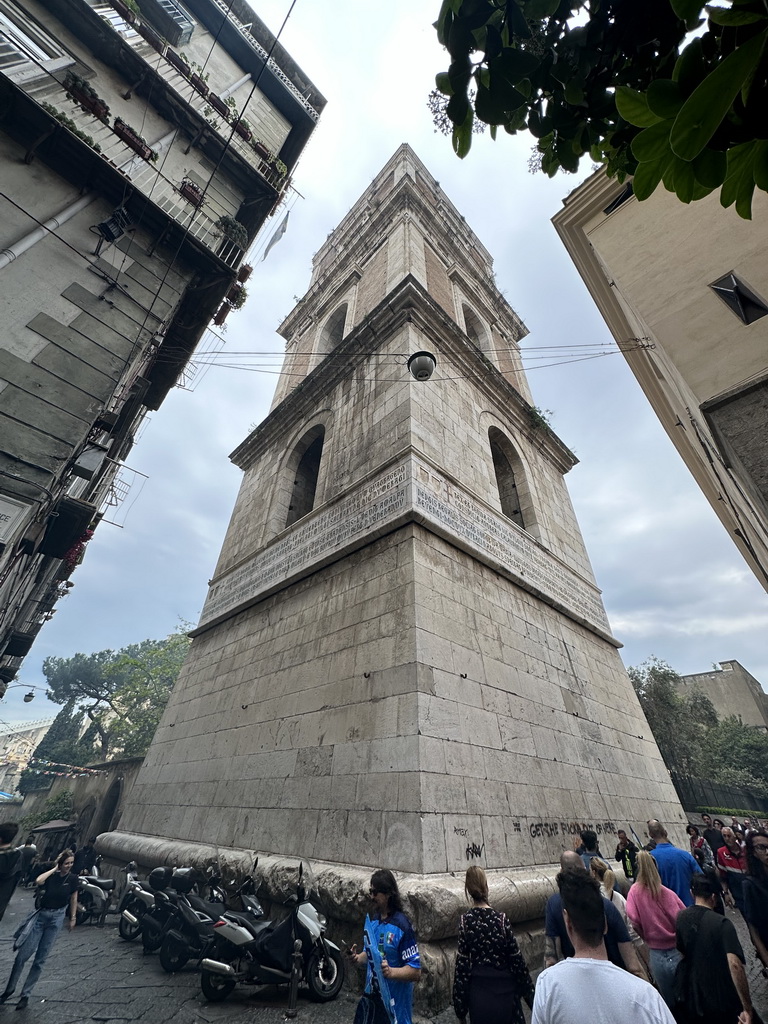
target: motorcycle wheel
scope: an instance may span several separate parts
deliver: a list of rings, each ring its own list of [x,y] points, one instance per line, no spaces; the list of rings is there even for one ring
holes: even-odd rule
[[[143,947],[146,952],[155,952],[161,947],[164,937],[162,932],[162,928],[158,926],[156,929],[148,929],[145,925],[145,921],[142,920],[141,934]]]
[[[235,986],[236,982],[234,979],[220,974],[203,970],[201,973],[201,987],[204,997],[209,1001],[215,1002],[222,1001],[231,993]]]
[[[310,999],[315,1002],[327,1002],[336,998],[340,991],[344,980],[343,962],[340,952],[329,947],[326,951],[319,951],[313,952],[308,961],[306,972],[306,979],[309,989]]]
[[[131,906],[127,909],[138,919],[135,925],[126,920],[121,913],[118,930],[120,937],[124,940],[129,942],[137,938],[141,931],[141,918],[143,915],[143,909],[141,910],[136,906]]]
[[[76,913],[76,925],[79,927],[86,923],[92,915],[93,909],[92,899],[89,893],[83,893],[78,902]]]
[[[179,971],[185,966],[189,959],[189,951],[187,946],[176,939],[167,935],[160,948],[159,955],[160,964],[167,973],[174,973]]]

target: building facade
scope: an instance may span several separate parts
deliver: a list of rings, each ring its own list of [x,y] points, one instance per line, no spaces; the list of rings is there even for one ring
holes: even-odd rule
[[[630,189],[600,171],[569,194],[553,223],[625,358],[675,447],[760,583],[768,590],[768,368],[768,201],[763,193],[756,195],[753,221],[742,220],[733,210],[720,207],[718,192],[687,206],[661,187],[647,200],[639,204]]]
[[[92,0],[0,0],[0,288],[4,313],[0,329],[0,694],[16,673],[42,623],[71,584],[69,578],[105,511],[120,499],[120,470],[146,411],[157,409],[179,378],[211,319],[218,324],[245,299],[246,250],[289,188],[291,172],[316,123],[325,101],[246,3],[205,0],[142,0],[141,4]]]
[[[28,763],[35,750],[50,728],[55,719],[51,718],[36,721],[12,724],[3,727],[0,731],[0,791],[6,794],[16,795],[18,791],[18,783],[21,773]]]
[[[229,851],[260,851],[259,870],[278,892],[287,862],[310,857],[335,928],[358,918],[372,866],[401,871],[428,967],[421,997],[445,1006],[448,972],[444,961],[463,901],[460,881],[469,862],[491,870],[505,910],[518,921],[536,918],[552,888],[553,864],[583,826],[592,825],[610,847],[617,827],[659,816],[680,830],[683,812],[617,652],[563,478],[577,460],[532,407],[517,345],[527,330],[494,284],[491,257],[411,149],[402,145],[316,254],[309,290],[280,328],[286,342],[285,372],[270,414],[231,456],[245,475],[192,647],[121,818],[120,829],[100,839],[105,851],[123,859]],[[437,365],[429,380],[414,380],[407,363],[418,352],[432,353]]]
[[[768,696],[760,684],[737,660],[720,662],[720,669],[715,668],[711,671],[681,676],[678,688],[683,694],[697,687],[712,701],[719,719],[724,719],[730,716],[739,717],[744,726],[764,730],[768,729]]]

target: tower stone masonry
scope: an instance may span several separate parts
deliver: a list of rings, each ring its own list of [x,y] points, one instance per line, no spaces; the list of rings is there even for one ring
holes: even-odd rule
[[[610,857],[617,827],[643,829],[650,816],[680,827],[684,814],[619,657],[564,482],[576,460],[533,406],[517,346],[527,331],[494,283],[491,257],[410,148],[403,145],[316,254],[309,290],[279,329],[287,342],[284,369],[270,414],[231,456],[245,474],[193,645],[121,820],[121,831],[105,838],[115,855],[139,857],[197,844],[313,861],[327,877],[366,880],[372,867],[386,866],[404,874],[421,940],[435,944],[454,935],[464,870],[472,862],[489,869],[504,909],[518,922],[535,918],[552,886],[553,864],[581,827],[595,827]],[[436,368],[430,381],[414,381],[405,363],[421,349],[435,354]],[[339,921],[345,918],[341,889],[325,881]],[[362,888],[346,893],[359,914]]]

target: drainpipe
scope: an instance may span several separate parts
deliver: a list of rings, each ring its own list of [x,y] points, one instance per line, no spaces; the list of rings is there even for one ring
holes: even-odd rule
[[[226,89],[219,93],[219,95],[222,99],[226,99],[235,92],[243,85],[253,78],[251,74],[247,74]]]
[[[6,267],[21,255],[52,232],[53,232],[95,201],[99,196],[95,193],[84,196],[38,227],[11,246],[0,251],[0,271]]]

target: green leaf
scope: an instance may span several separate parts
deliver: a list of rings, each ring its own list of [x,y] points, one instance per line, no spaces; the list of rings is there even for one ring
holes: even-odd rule
[[[744,219],[751,219],[751,200],[754,187],[754,164],[756,153],[756,146],[754,142],[748,142],[735,147],[728,152],[727,159],[728,166],[726,178],[721,189],[720,198],[721,205],[726,208],[735,203],[737,211]]]
[[[503,50],[502,38],[498,29],[493,24],[488,24],[486,28],[486,34],[485,49],[486,59],[490,60],[500,56]]]
[[[675,118],[683,104],[685,98],[682,93],[678,83],[670,79],[658,79],[650,83],[646,94],[647,102],[650,111],[662,118]]]
[[[512,84],[504,72],[503,63],[499,58],[489,63],[489,77],[488,86],[493,96],[493,101],[504,111],[516,110],[525,103],[526,98],[521,91]]]
[[[699,0],[670,0],[670,6],[679,19],[686,22],[692,19],[698,17],[703,5]]]
[[[581,82],[576,78],[572,78],[567,84],[564,91],[564,96],[567,103],[574,105],[584,104],[584,91]]]
[[[692,163],[694,174],[697,182],[709,190],[720,186],[725,179],[727,171],[727,156],[725,152],[705,148],[695,159]]]
[[[513,134],[525,127],[528,114],[527,108],[523,107],[512,112],[505,122],[504,126],[506,133]]]
[[[510,29],[513,34],[521,38],[531,38],[531,32],[518,0],[507,0],[506,9],[507,21]]]
[[[466,119],[468,111],[471,111],[468,99],[465,93],[457,93],[450,98],[446,107],[446,113],[456,129],[463,124]]]
[[[768,191],[768,141],[763,140],[755,143],[755,153],[753,165],[753,176],[757,187],[764,191]]]
[[[452,142],[455,153],[462,159],[468,154],[471,148],[472,134],[472,128],[474,117],[472,108],[467,104],[467,113],[462,123],[455,126],[452,135]]]
[[[451,84],[450,75],[446,72],[437,73],[435,80],[438,91],[449,97],[453,95],[453,88]]]
[[[673,178],[674,182],[674,192],[683,203],[688,204],[693,200],[697,184],[692,164],[675,157],[674,162]]]
[[[525,17],[531,20],[541,20],[551,17],[556,11],[560,5],[560,0],[527,0],[525,7]]]
[[[714,24],[726,27],[736,27],[754,23],[766,20],[766,14],[718,7],[707,5],[706,10],[710,21]]]
[[[634,195],[640,201],[647,199],[656,189],[660,183],[666,167],[671,161],[671,153],[665,157],[654,161],[643,162],[639,164],[632,181]]]
[[[669,157],[670,153],[669,135],[673,123],[670,119],[659,123],[642,131],[632,140],[631,151],[639,162],[650,162]]]
[[[676,62],[672,77],[674,81],[678,82],[684,95],[688,96],[703,80],[707,73],[707,67],[704,59],[702,43],[700,38],[696,38],[683,50]]]
[[[506,47],[499,58],[500,64],[500,69],[504,75],[513,85],[530,76],[539,66],[540,62],[536,56],[518,48]]]
[[[663,119],[651,111],[649,107],[647,97],[643,94],[623,85],[616,89],[615,98],[616,106],[619,113],[624,120],[637,127],[646,128],[657,123]]]
[[[760,58],[765,42],[765,34],[760,34],[744,43],[725,58],[704,80],[687,99],[675,120],[670,137],[670,144],[674,153],[685,160],[693,160],[707,144],[730,109],[744,82],[752,72]]]

